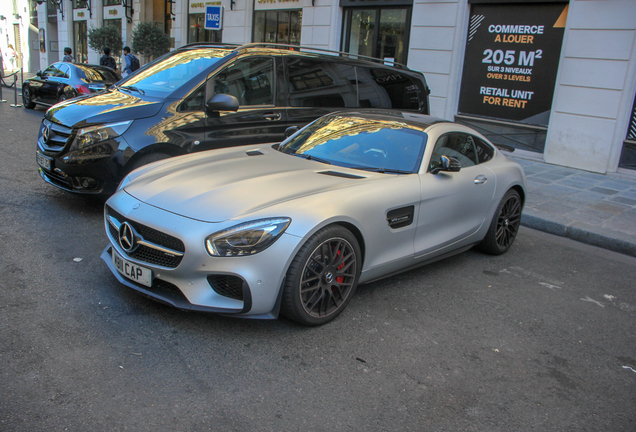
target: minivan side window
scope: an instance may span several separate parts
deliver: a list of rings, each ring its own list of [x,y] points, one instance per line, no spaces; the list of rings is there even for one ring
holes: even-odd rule
[[[421,103],[421,96],[422,90],[419,83],[414,79],[396,69],[357,67],[360,96],[360,106],[364,108],[386,108],[410,110],[419,110]]]
[[[214,79],[214,94],[228,94],[237,98],[240,106],[269,105],[274,105],[274,84],[273,59],[264,57],[251,57],[240,59],[217,74]]]
[[[286,58],[289,99],[289,106],[296,107],[333,107],[354,108],[358,107],[356,83],[356,75],[355,66],[349,64],[320,59],[290,56]]]

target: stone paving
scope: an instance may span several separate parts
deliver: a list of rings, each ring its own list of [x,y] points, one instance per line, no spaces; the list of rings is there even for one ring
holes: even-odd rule
[[[636,171],[633,179],[626,175],[610,174],[604,175],[548,164],[543,162],[512,157],[524,167],[527,177],[528,195],[522,219],[523,225],[634,256],[636,256]]]

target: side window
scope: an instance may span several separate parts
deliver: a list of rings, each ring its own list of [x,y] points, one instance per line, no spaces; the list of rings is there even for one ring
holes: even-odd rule
[[[386,108],[410,110],[419,110],[421,103],[421,96],[422,90],[416,80],[403,73],[398,69],[380,68],[370,68],[358,66],[357,71],[359,83],[360,99],[360,106],[372,108]]]
[[[454,157],[461,163],[462,168],[470,167],[477,163],[475,142],[472,136],[464,133],[448,133],[439,138],[435,145],[429,166],[429,171],[440,166],[440,158],[442,155]]]
[[[273,58],[251,57],[239,60],[220,72],[215,76],[214,89],[214,94],[228,94],[234,96],[238,99],[240,106],[268,105],[274,105],[274,87]]]
[[[491,159],[494,155],[494,151],[492,147],[484,141],[480,139],[475,137],[474,140],[476,148],[478,163],[482,163],[487,161]]]
[[[205,84],[198,88],[189,95],[185,99],[179,106],[178,110],[179,112],[200,111],[204,111],[205,99]]]
[[[42,73],[43,76],[50,77],[54,77],[59,72],[58,65],[59,64],[54,64],[50,66]]]
[[[298,107],[335,107],[358,108],[357,92],[355,85],[355,67],[345,63],[338,63],[322,59],[316,59],[290,56],[285,59],[288,72],[288,78],[289,106]]]
[[[55,76],[58,77],[65,78],[69,78],[70,76],[70,69],[68,65],[64,64],[61,64]]]

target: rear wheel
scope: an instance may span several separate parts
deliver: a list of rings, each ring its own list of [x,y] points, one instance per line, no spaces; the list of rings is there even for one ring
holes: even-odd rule
[[[29,86],[25,85],[23,88],[22,92],[23,106],[28,109],[33,109],[36,105],[32,100],[31,92]]]
[[[59,103],[64,101],[68,99],[67,98],[65,94],[61,94],[58,98],[57,102]]]
[[[522,204],[519,193],[515,190],[511,189],[503,197],[495,213],[488,232],[479,247],[483,251],[494,255],[498,255],[507,251],[511,246],[515,239],[520,225]]]
[[[361,269],[361,252],[356,238],[346,229],[337,225],[333,225],[316,232],[301,248],[288,269],[281,307],[281,314],[303,325],[312,326],[322,325],[336,318],[348,305],[356,289]]]

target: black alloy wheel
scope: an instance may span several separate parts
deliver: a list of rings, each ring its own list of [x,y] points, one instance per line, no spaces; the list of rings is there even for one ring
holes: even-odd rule
[[[344,309],[350,301],[356,288],[361,269],[360,250],[357,240],[349,231],[339,225],[334,225],[322,229],[312,236],[298,253],[288,270],[281,312],[287,317],[303,325],[315,326],[324,324],[336,318]]]
[[[57,102],[59,103],[64,101],[68,99],[67,98],[65,94],[61,94],[58,99]]]
[[[36,104],[31,100],[31,96],[30,89],[28,85],[24,85],[23,88],[22,92],[23,106],[28,109],[32,109],[34,108]]]
[[[507,251],[514,242],[520,226],[522,203],[519,193],[515,190],[511,189],[503,197],[498,207],[487,234],[482,242],[479,246],[481,250],[494,255],[498,255]]]

